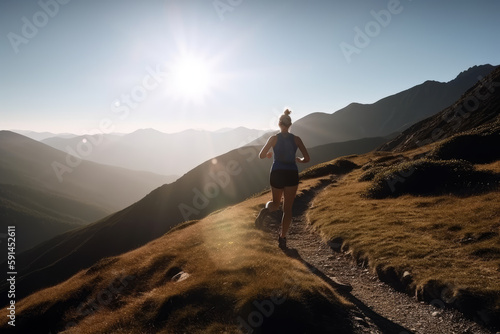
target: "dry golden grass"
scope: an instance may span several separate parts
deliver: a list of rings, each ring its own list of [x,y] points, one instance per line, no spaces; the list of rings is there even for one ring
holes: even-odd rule
[[[266,233],[255,229],[254,220],[259,209],[269,198],[269,194],[263,194],[240,204],[215,213],[200,221],[185,223],[162,237],[140,248],[116,257],[104,259],[88,269],[80,272],[65,282],[34,294],[18,302],[16,324],[17,329],[33,329],[56,332],[66,329],[65,333],[204,333],[237,332],[239,316],[248,323],[249,314],[258,310],[254,304],[269,300],[274,304],[271,316],[265,316],[261,329],[278,327],[293,332],[306,328],[319,332],[344,328],[350,325],[347,315],[350,305],[328,285],[312,273],[299,261],[286,256]],[[182,271],[190,275],[184,280],[172,281],[172,277]],[[3,309],[1,327],[7,326]],[[278,300],[284,303],[273,303]]]
[[[460,197],[450,195],[432,196],[416,196],[406,195],[395,198],[379,199],[370,199],[363,196],[372,182],[359,182],[360,177],[365,171],[358,168],[344,177],[316,197],[312,207],[308,213],[308,218],[325,239],[343,243],[343,248],[350,251],[356,259],[366,264],[382,278],[401,280],[402,287],[424,299],[442,299],[443,303],[464,302],[463,298],[480,298],[481,302],[487,301],[488,305],[484,305],[486,313],[500,310],[500,193],[496,191],[474,196]],[[361,165],[382,158],[387,161],[387,154],[373,154],[357,157],[352,161]],[[477,166],[477,170],[486,170],[500,172],[500,162]],[[412,280],[405,283],[402,277],[405,271],[411,274]],[[412,156],[423,151],[420,149],[407,154]]]

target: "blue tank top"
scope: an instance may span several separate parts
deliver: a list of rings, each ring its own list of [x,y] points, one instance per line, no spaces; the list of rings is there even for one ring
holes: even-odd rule
[[[294,135],[290,133],[285,134],[281,133],[277,133],[277,141],[273,149],[274,153],[274,157],[273,164],[271,170],[298,170],[297,165],[295,160],[296,156],[297,145],[295,144]]]

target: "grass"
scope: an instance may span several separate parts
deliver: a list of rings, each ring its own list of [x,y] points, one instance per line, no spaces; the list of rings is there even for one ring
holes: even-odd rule
[[[497,174],[487,171],[479,171],[475,169],[473,165],[464,160],[433,160],[426,158],[402,162],[388,167],[373,167],[358,178],[362,181],[373,179],[372,185],[367,190],[366,196],[370,198],[377,198],[396,197],[404,194],[423,195],[431,195],[451,193],[463,195],[470,195],[487,191],[497,188],[500,182],[500,179]]]
[[[16,304],[16,329],[25,332],[58,332],[66,329],[65,333],[206,333],[237,332],[241,319],[252,326],[255,332],[277,332],[298,333],[306,329],[316,333],[346,332],[350,325],[348,313],[352,306],[327,284],[308,270],[301,262],[285,255],[267,234],[254,228],[253,223],[258,210],[270,197],[267,193],[215,213],[202,220],[188,222],[142,247],[119,256],[104,259],[62,283],[29,296]],[[189,277],[178,281],[172,279],[182,272],[187,273]],[[0,327],[6,328],[5,308],[3,309]]]
[[[351,161],[345,158],[339,158],[330,162],[322,163],[315,166],[311,168],[304,170],[300,175],[303,180],[320,177],[331,174],[344,174],[348,173],[354,169],[358,168],[360,167]]]
[[[377,175],[374,182],[364,181],[362,176],[377,165],[375,161],[389,161],[390,154],[372,153],[352,160],[359,165],[369,167],[354,170],[316,197],[308,216],[310,223],[327,239],[342,243],[342,249],[351,253],[359,262],[365,264],[383,280],[390,282],[396,287],[429,302],[441,301],[445,304],[456,307],[486,323],[494,323],[500,314],[500,198],[498,190],[467,196],[427,192],[426,196],[399,193],[398,196],[373,196],[381,199],[371,198],[365,194],[373,190],[373,184],[377,185]],[[406,154],[407,165],[387,166],[385,170],[401,170],[411,165],[434,168],[444,166],[445,172],[462,167],[468,172],[481,173],[500,173],[500,162],[472,167],[463,167],[461,162],[411,160],[422,153],[421,149]],[[413,174],[416,178],[415,183],[407,182],[413,187],[424,181],[417,170]]]

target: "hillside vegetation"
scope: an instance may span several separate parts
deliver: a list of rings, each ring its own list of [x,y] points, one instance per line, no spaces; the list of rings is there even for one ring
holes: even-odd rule
[[[447,157],[453,160],[432,160],[433,155],[450,142],[442,142],[430,146],[399,154],[384,152],[377,152],[349,158],[350,163],[360,166],[318,195],[308,213],[310,222],[334,248],[349,252],[359,263],[368,267],[382,280],[427,302],[439,307],[455,307],[481,323],[498,327],[500,316],[500,204],[499,188],[500,160],[480,165],[457,159],[454,154]],[[455,136],[452,142],[472,140],[469,133]],[[475,150],[474,146],[466,145],[455,151],[461,155],[468,155],[467,150]],[[305,173],[313,174],[318,165]]]
[[[261,147],[247,146],[210,159],[184,175],[173,183],[164,185],[156,189],[135,204],[84,227],[66,232],[18,255],[18,283],[25,287],[19,291],[20,299],[38,290],[62,282],[81,270],[106,257],[118,255],[141,246],[161,236],[173,227],[186,220],[200,219],[218,209],[241,202],[250,196],[265,189],[268,185],[268,175],[271,159],[260,160],[257,156]],[[341,143],[335,143],[309,149],[313,158],[312,163],[319,163],[330,160],[344,153],[364,153],[374,149],[383,142],[384,138],[373,138]],[[0,283],[0,306],[4,303],[8,283]]]
[[[213,214],[199,221],[192,221],[182,224],[162,237],[136,250],[115,257],[105,258],[89,268],[81,271],[63,283],[31,295],[17,303],[16,329],[22,332],[107,333],[228,333],[244,332],[301,333],[305,331],[313,333],[349,333],[351,325],[350,304],[326,283],[312,273],[298,260],[287,256],[276,247],[275,242],[264,232],[254,229],[255,214],[270,195],[266,193]],[[7,319],[4,307],[1,312],[1,327],[5,329]],[[301,186],[303,190],[315,184],[313,180]]]
[[[36,190],[28,187],[0,184],[0,229],[5,232],[8,225],[16,225],[19,237],[17,240],[16,247],[17,252],[23,251],[43,241],[51,238],[59,234],[86,224],[91,221],[98,219],[108,214],[104,209],[86,204],[59,194],[46,191]],[[6,260],[7,255],[5,252],[0,255],[0,261]]]

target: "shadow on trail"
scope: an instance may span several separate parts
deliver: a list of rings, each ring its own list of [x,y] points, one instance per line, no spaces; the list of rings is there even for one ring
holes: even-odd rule
[[[374,311],[349,292],[353,289],[349,285],[338,282],[328,276],[311,264],[304,260],[296,249],[288,248],[282,251],[289,257],[299,260],[302,263],[315,275],[321,279],[327,284],[329,285],[345,298],[353,304],[367,317],[384,333],[391,334],[412,334],[413,332],[398,324],[393,322]]]
[[[392,334],[413,334],[410,330],[386,318],[374,311],[357,298],[351,294],[352,288],[350,285],[341,283],[330,277],[302,258],[298,250],[293,248],[287,248],[282,251],[288,256],[298,260],[306,266],[310,271],[329,285],[345,298],[357,307],[359,311],[363,313],[364,316],[369,318],[383,333]],[[323,179],[315,186],[303,191],[295,200],[293,210],[293,216],[296,217],[304,216],[312,201],[318,193],[328,186],[334,186],[340,176],[331,174],[329,179]],[[282,213],[280,210],[272,214],[274,217],[272,224],[267,224],[268,231],[277,231],[280,225],[280,217]]]

